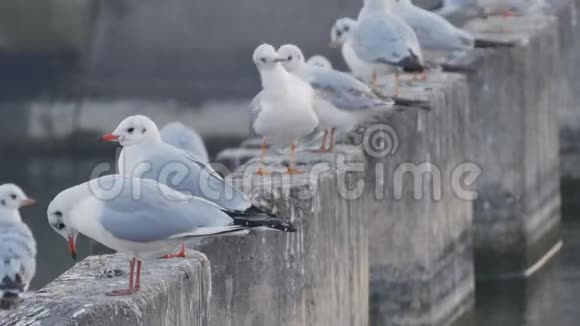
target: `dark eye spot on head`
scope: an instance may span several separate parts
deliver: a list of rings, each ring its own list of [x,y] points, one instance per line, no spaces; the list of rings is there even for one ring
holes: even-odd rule
[[[351,29],[350,28],[349,26],[345,26],[344,29],[345,32],[347,32]]]
[[[263,63],[266,63],[267,59],[266,61],[266,58],[262,58],[259,60]]]
[[[148,130],[145,128],[144,128],[142,129],[142,133],[144,133]]]
[[[132,128],[128,128],[127,131],[127,132],[132,133],[133,133],[135,129],[131,127]]]
[[[17,199],[17,195],[16,194],[12,194],[9,196],[13,199]]]
[[[342,31],[341,30],[337,30],[336,35],[337,33],[338,38],[339,37],[342,35]]]
[[[54,212],[54,215],[59,218],[62,218],[63,214],[61,213],[63,212],[58,211]]]
[[[294,58],[293,57],[291,54],[290,56],[288,56],[287,60],[290,61]]]
[[[6,204],[5,200],[1,200],[0,203],[2,206],[5,206]]]

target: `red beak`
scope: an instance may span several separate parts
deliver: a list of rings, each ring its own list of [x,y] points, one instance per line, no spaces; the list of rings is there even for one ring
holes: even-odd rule
[[[113,142],[118,141],[119,137],[109,133],[102,136],[99,140],[99,142]]]
[[[28,198],[24,200],[21,202],[21,206],[23,207],[32,206],[37,202],[35,200],[31,198]]]
[[[73,236],[69,236],[68,239],[68,244],[70,253],[72,258],[76,261],[77,259],[77,255],[76,242],[74,237]]]

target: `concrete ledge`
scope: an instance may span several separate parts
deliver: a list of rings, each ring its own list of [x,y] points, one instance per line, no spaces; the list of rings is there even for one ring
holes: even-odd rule
[[[155,260],[143,262],[142,279],[142,289],[138,294],[128,297],[109,297],[104,294],[114,289],[127,288],[128,257],[121,255],[110,255],[87,258],[29,298],[13,312],[0,321],[1,326],[19,325],[62,326],[73,325],[94,326],[109,325],[113,326],[142,325],[153,326],[198,325],[202,326],[209,325],[209,301],[211,290],[211,283],[209,262],[203,254],[193,251],[188,251],[188,259]],[[108,278],[102,276],[105,269],[120,269],[125,275]]]
[[[363,198],[348,199],[340,189],[356,189],[363,178],[365,166],[360,150],[350,146],[339,146],[336,153],[324,155],[302,152],[297,155],[298,168],[305,170],[305,174],[290,177],[277,173],[269,177],[258,177],[254,175],[258,166],[257,161],[251,161],[231,175],[232,180],[251,197],[256,205],[281,216],[287,216],[298,228],[298,232],[294,234],[271,232],[254,233],[241,238],[216,239],[195,247],[206,253],[212,263],[213,290],[211,315],[213,325],[257,326],[282,325],[368,325],[368,231],[367,218],[369,212]],[[288,156],[268,156],[265,169],[284,172]]]
[[[478,68],[476,73],[467,75],[472,109],[470,126],[473,160],[483,171],[477,187],[478,197],[474,206],[476,273],[479,279],[500,278],[521,276],[559,242],[560,207],[558,109],[565,105],[559,87],[563,82],[558,21],[556,17],[537,17],[502,19],[472,20],[466,27],[486,39],[516,41],[517,47],[483,51],[467,54],[462,60],[471,62],[475,56]]]

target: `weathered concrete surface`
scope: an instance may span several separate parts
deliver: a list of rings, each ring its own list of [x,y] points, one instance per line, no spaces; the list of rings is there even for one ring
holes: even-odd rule
[[[408,83],[402,90],[402,96],[428,99],[434,109],[430,112],[412,110],[383,117],[374,123],[366,124],[352,136],[353,142],[362,144],[366,152],[368,168],[366,194],[371,210],[369,217],[370,235],[369,245],[371,306],[371,325],[447,325],[471,310],[474,302],[474,280],[471,227],[472,219],[472,201],[460,198],[462,192],[454,192],[453,182],[461,178],[457,173],[470,156],[468,131],[470,110],[469,91],[462,75],[431,73],[427,82]]]
[[[188,259],[155,260],[143,262],[143,268],[141,276],[142,288],[139,293],[128,297],[110,297],[105,295],[106,292],[127,287],[129,258],[122,255],[111,255],[96,257],[89,257],[29,298],[14,311],[0,321],[0,325],[5,326],[19,325],[64,326],[72,325],[95,326],[107,325],[116,326],[139,325],[159,326],[192,325],[209,325],[209,301],[211,290],[211,276],[209,261],[202,253],[188,250]],[[108,278],[102,278],[105,269],[121,269],[125,275]]]
[[[362,181],[364,169],[364,159],[359,150],[349,146],[341,146],[336,153],[324,155],[305,153],[298,153],[299,167],[307,172],[303,175],[287,176],[275,174],[270,177],[258,177],[254,175],[258,166],[256,161],[252,161],[238,170],[231,176],[235,183],[247,192],[255,204],[280,216],[288,217],[298,228],[298,232],[293,234],[274,232],[258,232],[242,237],[233,237],[211,240],[196,248],[206,253],[212,264],[212,274],[213,286],[211,306],[212,325],[220,326],[319,325],[368,325],[368,230],[367,219],[368,211],[363,198],[353,193],[353,199],[348,199],[346,189],[356,189],[357,184]],[[288,156],[268,156],[267,169],[284,171]]]
[[[560,215],[558,109],[562,104],[558,87],[561,83],[562,60],[560,51],[558,25],[555,17],[520,17],[509,19],[498,17],[485,20],[473,20],[467,25],[468,29],[488,39],[517,41],[516,47],[484,51],[477,51],[467,55],[477,69],[476,73],[469,75],[470,101],[471,109],[470,131],[473,160],[483,171],[477,185],[478,196],[474,206],[476,272],[479,279],[525,276],[531,267],[560,242],[559,229]]]

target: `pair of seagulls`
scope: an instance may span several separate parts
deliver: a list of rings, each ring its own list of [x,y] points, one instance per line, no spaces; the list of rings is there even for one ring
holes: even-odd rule
[[[263,89],[253,100],[250,105],[250,129],[251,133],[262,137],[262,163],[266,152],[267,145],[280,146],[290,145],[291,149],[290,163],[288,169],[289,174],[302,173],[294,166],[296,142],[315,131],[317,127],[325,130],[320,151],[333,151],[335,130],[350,130],[358,123],[375,115],[392,109],[395,104],[394,100],[379,93],[350,75],[333,69],[326,64],[318,65],[306,62],[303,53],[297,46],[290,44],[283,45],[277,51],[271,44],[262,44],[254,50],[253,59],[260,74]],[[256,174],[263,175],[268,173],[261,164]],[[325,146],[327,137],[329,137],[329,146]]]
[[[79,232],[118,252],[131,256],[128,288],[107,293],[114,296],[130,295],[141,289],[141,262],[147,259],[158,258],[181,245],[180,253],[164,257],[185,257],[184,241],[194,238],[246,234],[253,228],[265,228],[287,232],[295,232],[296,228],[290,223],[269,214],[254,206],[246,195],[219,176],[216,172],[190,152],[176,147],[164,141],[155,123],[147,116],[131,116],[122,121],[113,132],[102,137],[100,141],[117,142],[123,147],[118,163],[119,174],[103,176],[62,191],[52,200],[47,209],[47,216],[50,226],[67,241],[71,255],[76,257],[76,240]]]

